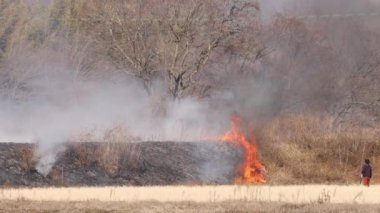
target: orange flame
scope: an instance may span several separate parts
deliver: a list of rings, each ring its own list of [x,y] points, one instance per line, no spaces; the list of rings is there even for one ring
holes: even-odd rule
[[[247,184],[258,183],[265,183],[266,181],[265,176],[266,170],[264,166],[257,158],[257,153],[256,140],[254,136],[251,137],[251,140],[248,140],[244,134],[241,129],[241,118],[235,114],[231,119],[233,126],[231,130],[222,136],[221,140],[223,141],[240,145],[244,148],[245,153],[245,157],[244,162],[241,169],[242,169],[240,176],[236,177],[235,182],[240,184],[249,183]]]

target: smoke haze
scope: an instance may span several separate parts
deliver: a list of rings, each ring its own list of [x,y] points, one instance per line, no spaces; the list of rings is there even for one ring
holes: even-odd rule
[[[167,78],[160,76],[152,81],[151,92],[147,92],[141,80],[128,74],[131,70],[114,65],[109,58],[101,60],[86,52],[88,47],[97,44],[89,38],[79,42],[82,46],[75,47],[78,53],[72,53],[72,48],[66,38],[59,44],[66,48],[56,49],[55,44],[43,46],[39,51],[30,50],[30,46],[19,43],[8,56],[1,57],[0,78],[2,78],[0,100],[0,140],[4,142],[30,142],[39,144],[38,154],[40,158],[37,168],[43,173],[47,174],[63,144],[69,141],[109,141],[109,131],[119,126],[122,130],[124,142],[145,141],[200,141],[220,135],[230,128],[229,118],[233,113],[237,113],[250,122],[259,125],[279,114],[289,112],[317,111],[324,115],[329,113],[335,115],[340,112],[335,109],[344,105],[337,101],[344,101],[355,93],[349,94],[347,88],[354,88],[350,83],[358,81],[350,79],[356,71],[353,67],[359,67],[363,64],[368,67],[374,67],[378,60],[378,53],[369,53],[369,49],[376,51],[376,33],[369,34],[363,25],[353,27],[349,24],[366,23],[372,26],[372,22],[364,19],[318,22],[308,25],[306,20],[282,20],[276,15],[295,16],[334,14],[369,13],[378,12],[379,1],[337,0],[280,0],[260,0],[260,15],[264,22],[259,24],[258,32],[252,32],[257,46],[264,45],[263,49],[253,47],[244,52],[223,58],[211,63],[222,65],[208,67],[210,75],[219,77],[225,80],[203,98],[191,95],[175,100],[168,95]],[[76,66],[80,60],[87,61],[85,74]],[[230,63],[226,58],[237,57],[241,57]],[[39,38],[41,32],[34,32],[33,36]],[[376,85],[363,80],[363,85]],[[339,43],[342,37],[348,34],[343,43]],[[7,49],[0,44],[0,53]],[[257,49],[265,53],[261,57]],[[99,52],[101,48],[89,51]],[[377,91],[372,87],[367,91]],[[7,34],[0,38],[6,40]]]

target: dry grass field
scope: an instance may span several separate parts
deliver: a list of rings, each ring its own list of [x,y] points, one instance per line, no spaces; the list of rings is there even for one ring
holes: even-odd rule
[[[291,204],[276,202],[257,202],[235,201],[231,201],[211,203],[183,202],[165,202],[165,203],[149,201],[143,202],[105,202],[93,201],[69,202],[43,201],[45,202],[19,200],[21,201],[0,201],[0,212],[28,212],[32,213],[47,212],[92,212],[96,213],[105,212],[173,212],[230,212],[285,212],[312,212],[363,212],[368,213],[380,211],[380,205],[375,205],[340,204]]]
[[[118,201],[135,202],[155,201],[162,202],[201,202],[205,203],[214,202],[237,201],[270,202],[275,202],[297,204],[324,203],[367,204],[380,204],[380,198],[379,193],[380,189],[380,185],[372,186],[368,188],[360,185],[305,185],[283,186],[270,186],[266,185],[258,186],[229,185],[223,186],[163,186],[141,187],[78,187],[56,188],[22,188],[16,189],[12,188],[0,190],[0,200],[20,200],[43,201],[87,201],[96,200],[106,202]]]
[[[143,187],[119,187],[45,188],[4,188],[0,190],[0,212],[380,212],[380,206],[379,185],[369,187],[349,185],[310,185],[288,186],[246,186],[233,185],[229,186],[165,186]]]

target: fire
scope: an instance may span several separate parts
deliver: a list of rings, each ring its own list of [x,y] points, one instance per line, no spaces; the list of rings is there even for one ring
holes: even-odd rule
[[[265,183],[266,181],[265,176],[266,170],[263,164],[258,160],[257,155],[257,151],[256,140],[253,135],[249,140],[241,130],[241,124],[242,122],[240,116],[235,115],[231,118],[232,122],[232,129],[221,137],[222,142],[223,141],[240,145],[244,148],[245,154],[244,162],[241,169],[241,173],[237,178],[236,176],[235,182],[240,184],[245,183],[251,184],[254,183]]]

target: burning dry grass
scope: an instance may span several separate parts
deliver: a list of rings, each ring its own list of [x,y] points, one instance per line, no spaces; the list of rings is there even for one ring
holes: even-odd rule
[[[236,144],[242,146],[244,149],[244,161],[241,167],[239,176],[235,180],[236,183],[266,183],[265,175],[266,171],[265,168],[257,157],[257,146],[255,137],[253,134],[249,139],[243,132],[241,128],[242,121],[241,118],[236,115],[232,117],[233,126],[231,130],[222,136],[222,141]]]
[[[336,126],[333,119],[308,114],[279,117],[261,128],[255,128],[259,149],[254,152],[267,170],[267,184],[358,184],[360,179],[359,175],[361,166],[365,158],[369,158],[374,166],[374,176],[371,183],[380,183],[380,170],[376,169],[380,158],[380,128],[373,127],[369,128],[348,126]],[[128,184],[136,185],[173,184],[169,181],[176,180],[175,184],[184,184],[193,180],[194,168],[200,165],[198,160],[210,155],[210,149],[214,154],[222,153],[224,157],[210,159],[214,163],[218,163],[217,168],[226,168],[228,161],[221,161],[230,155],[229,160],[240,161],[239,146],[230,146],[219,149],[201,148],[190,144],[173,142],[151,143],[123,143],[128,140],[127,133],[120,126],[109,130],[104,139],[107,143],[69,143],[66,150],[49,175],[54,184],[61,186],[70,186],[71,182],[65,182],[63,174],[69,174],[75,168],[76,172],[91,169],[99,171],[106,176],[112,178],[120,176],[121,172],[126,177],[130,177],[131,171],[135,175]],[[7,158],[3,152],[3,162],[10,162],[9,159],[19,162],[23,175],[35,170],[35,158],[33,154],[34,147],[29,146],[19,149],[15,149]],[[157,162],[156,159],[165,159],[167,171],[163,171],[161,164],[150,164]],[[164,182],[158,181],[157,174],[170,175]],[[148,175],[144,171],[153,167],[158,169]],[[198,178],[195,182],[200,184],[204,183]],[[204,173],[211,173],[208,166]],[[236,171],[240,168],[234,164]],[[100,185],[96,182],[92,182],[93,185]],[[204,146],[206,142],[198,142]],[[223,181],[223,185],[231,183]],[[85,186],[88,182],[80,182]],[[74,164],[76,168],[68,166]],[[87,135],[82,137],[87,140]],[[219,178],[225,178],[221,174]],[[255,155],[247,155],[251,157]]]
[[[359,176],[361,166],[365,158],[369,158],[374,166],[380,161],[380,127],[363,127],[351,125],[337,125],[332,117],[323,117],[311,114],[298,114],[294,115],[280,116],[261,128],[255,129],[259,145],[259,150],[254,149],[254,155],[246,155],[246,163],[254,161],[247,161],[247,156],[257,160],[256,155],[261,161],[267,169],[267,182],[270,184],[309,184],[316,183],[320,184],[329,183],[347,184],[358,183],[360,179]],[[139,162],[139,157],[140,153],[136,152],[132,149],[124,150],[119,142],[127,139],[121,128],[114,128],[105,139],[109,143],[102,149],[102,153],[97,154],[99,163],[110,175],[114,174],[120,166],[118,164],[120,156],[129,156],[129,162]],[[372,181],[376,183],[380,182],[380,170],[374,169],[374,177]],[[84,156],[88,155],[88,150],[81,150],[78,147],[77,153]],[[244,164],[243,168],[251,169],[251,164]],[[82,161],[86,162],[85,157]]]
[[[374,166],[380,162],[380,128],[372,127],[365,128],[354,126],[336,126],[332,118],[323,118],[308,114],[306,115],[294,115],[281,117],[276,119],[266,126],[262,128],[259,134],[260,152],[262,160],[268,171],[268,182],[274,184],[335,183],[358,183],[361,166],[365,158],[369,158]],[[380,182],[380,171],[375,168],[373,182]]]

